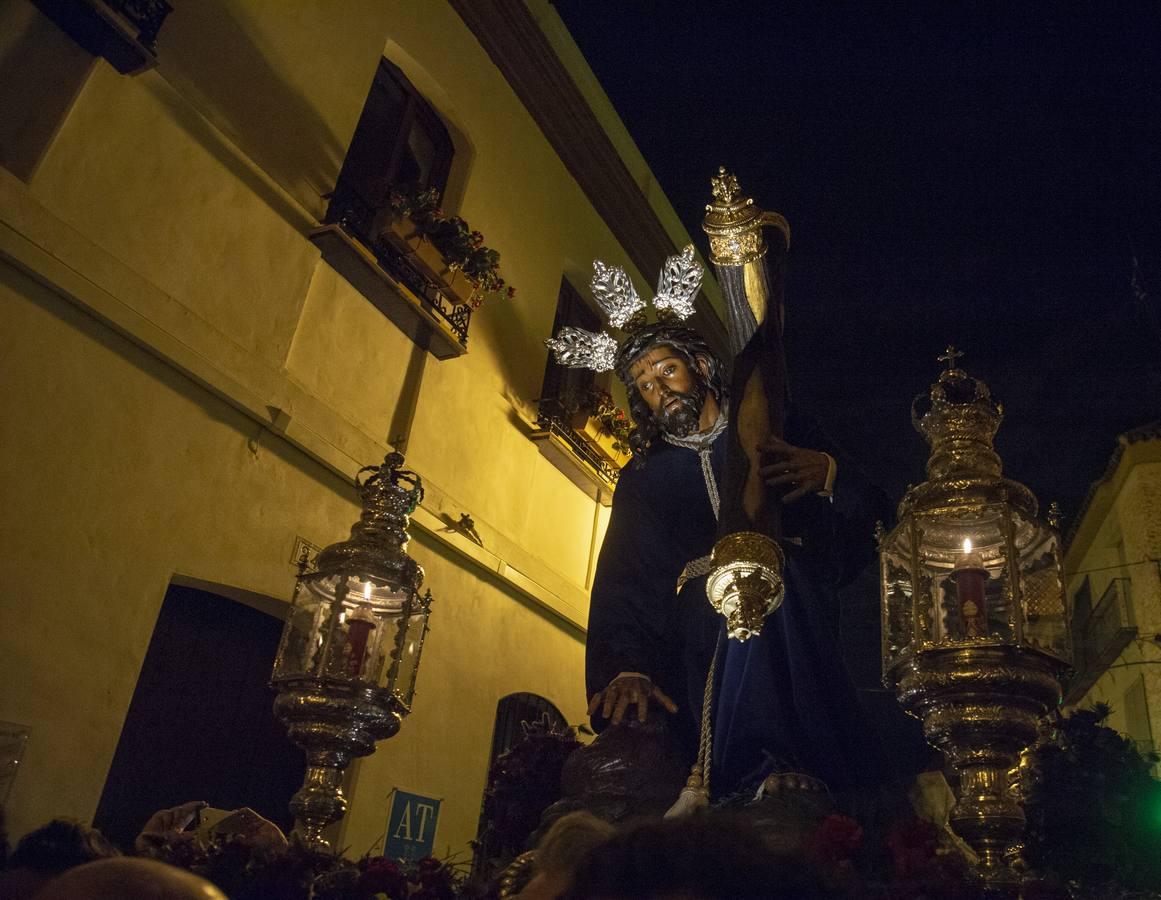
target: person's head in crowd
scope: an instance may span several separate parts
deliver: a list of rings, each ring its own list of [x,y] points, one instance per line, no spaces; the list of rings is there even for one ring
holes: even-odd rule
[[[591,814],[581,811],[565,815],[552,824],[536,847],[532,879],[517,896],[521,900],[551,900],[561,896],[568,887],[578,865],[587,853],[616,834],[615,827]]]
[[[25,835],[8,858],[5,871],[0,876],[0,900],[15,900],[32,896],[49,881],[62,873],[79,865],[120,855],[116,847],[96,829],[79,822],[65,819],[56,819]]]
[[[53,880],[36,896],[36,900],[227,900],[226,895],[210,882],[192,873],[155,860],[139,858],[123,857],[89,863],[72,869]]]
[[[811,900],[829,896],[824,886],[804,861],[778,856],[748,821],[729,815],[712,812],[679,819],[649,821],[626,829],[590,851],[577,867],[570,887],[562,896],[568,900],[729,900],[752,898]]]

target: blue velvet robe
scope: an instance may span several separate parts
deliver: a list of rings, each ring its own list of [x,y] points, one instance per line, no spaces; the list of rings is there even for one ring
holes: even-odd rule
[[[710,553],[718,531],[697,452],[658,441],[648,452],[643,466],[629,463],[622,471],[593,584],[586,655],[586,684],[589,697],[601,690],[621,671],[645,673],[680,706],[673,723],[692,761],[695,756],[705,680],[716,645],[721,644],[714,706],[713,789],[717,797],[749,785],[772,769],[802,771],[822,778],[836,791],[879,780],[884,772],[879,747],[866,726],[837,648],[837,588],[859,572],[874,554],[873,529],[876,519],[888,520],[891,511],[884,495],[863,482],[854,466],[839,457],[833,500],[809,496],[785,507],[786,596],[781,608],[767,619],[762,634],[744,643],[724,638],[724,621],[707,602],[704,576],[687,582],[678,595],[676,581],[687,562]],[[833,452],[819,431],[791,408],[787,420],[787,440],[794,445]],[[711,460],[720,484],[729,438],[724,433],[713,444]],[[605,724],[595,716],[597,730]]]

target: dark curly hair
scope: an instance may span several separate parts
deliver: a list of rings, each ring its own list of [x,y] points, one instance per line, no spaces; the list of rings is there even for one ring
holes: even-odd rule
[[[42,873],[58,874],[76,866],[96,860],[120,856],[120,851],[97,829],[77,821],[68,819],[56,819],[23,836],[6,863],[9,869],[23,868]]]
[[[647,352],[657,347],[668,346],[688,364],[695,377],[701,378],[706,388],[721,405],[727,398],[726,374],[722,363],[701,335],[686,327],[665,323],[655,323],[636,332],[619,348],[614,370],[627,388],[630,413],[637,427],[629,441],[635,460],[642,462],[646,452],[662,431],[646,402],[637,389],[629,370],[634,362]],[[708,373],[702,373],[699,363],[704,363]]]

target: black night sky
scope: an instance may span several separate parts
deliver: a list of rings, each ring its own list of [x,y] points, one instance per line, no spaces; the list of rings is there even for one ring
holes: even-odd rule
[[[1007,411],[997,442],[1008,475],[1030,485],[1045,507],[1051,499],[1075,514],[1089,483],[1101,475],[1120,432],[1161,415],[1161,4],[784,4],[745,2],[686,4],[553,0],[557,8],[695,241],[706,251],[700,223],[712,172],[725,163],[762,207],[782,212],[792,224],[788,335],[793,391],[895,499],[909,482],[922,481],[926,447],[910,425],[909,403],[940,371],[936,358],[950,342],[966,352],[961,366],[986,380]],[[1135,252],[1149,299],[1140,303],[1129,286]]]

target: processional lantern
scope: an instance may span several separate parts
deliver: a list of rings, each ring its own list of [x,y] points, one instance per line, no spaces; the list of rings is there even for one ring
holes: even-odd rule
[[[942,751],[958,779],[957,802],[950,814],[950,826],[979,854],[978,873],[988,879],[1005,879],[1012,875],[1004,854],[1019,843],[1025,816],[1009,780],[1021,753],[1035,741],[1041,719],[1061,702],[1060,678],[1068,666],[1070,646],[1065,615],[1060,538],[1054,524],[1039,518],[1036,497],[1024,486],[1005,477],[992,443],[1003,413],[984,383],[958,368],[953,347],[941,359],[947,365],[928,394],[915,398],[912,421],[931,446],[926,481],[909,489],[899,505],[897,525],[880,539],[883,674],[886,686],[894,688],[903,707],[922,720],[927,741]]]
[[[303,786],[293,797],[289,807],[296,819],[294,836],[310,848],[327,849],[324,828],[344,815],[347,805],[341,789],[343,773],[352,758],[373,753],[377,742],[396,734],[411,707],[430,611],[431,593],[420,594],[424,571],[406,552],[408,518],[423,497],[420,477],[402,469],[403,456],[392,452],[381,466],[363,468],[355,479],[364,506],[360,520],[352,527],[350,538],[322,549],[313,571],[299,573],[275,664],[271,685],[278,691],[274,712],[287,727],[291,740],[305,751],[307,768]]]

